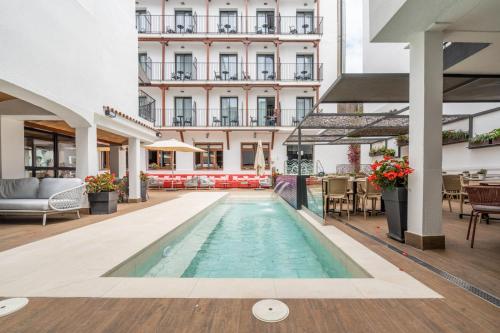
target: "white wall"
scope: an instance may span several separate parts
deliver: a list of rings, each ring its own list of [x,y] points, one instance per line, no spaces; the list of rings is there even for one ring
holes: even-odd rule
[[[7,116],[0,116],[0,178],[21,178],[25,177],[24,164],[24,122],[19,120],[13,119]]]
[[[135,31],[134,0],[71,0],[29,1],[20,1],[1,1],[0,6],[0,43],[2,50],[0,54],[0,64],[9,64],[0,68],[0,90],[42,107],[60,116],[74,126],[85,126],[93,122],[94,113],[102,113],[102,105],[108,105],[130,115],[137,115],[137,35]]]

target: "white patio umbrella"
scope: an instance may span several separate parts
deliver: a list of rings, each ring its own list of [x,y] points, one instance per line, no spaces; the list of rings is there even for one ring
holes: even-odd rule
[[[158,151],[181,152],[205,152],[205,150],[196,147],[183,142],[179,141],[175,139],[170,139],[168,140],[163,140],[157,141],[152,144],[144,146],[145,149],[150,150]],[[172,169],[172,174],[171,189],[174,189],[173,186],[174,169],[172,165],[171,171]]]
[[[258,143],[255,159],[254,166],[255,167],[257,176],[259,176],[264,175],[265,165],[265,158],[261,140],[259,140]],[[259,179],[259,188],[261,188],[261,184]]]

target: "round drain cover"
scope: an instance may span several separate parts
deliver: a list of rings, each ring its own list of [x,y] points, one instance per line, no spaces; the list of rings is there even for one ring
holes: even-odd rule
[[[287,318],[289,314],[289,310],[288,306],[284,303],[278,300],[270,299],[267,299],[256,302],[252,308],[252,312],[255,317],[260,320],[266,322],[278,322],[283,320]]]
[[[0,301],[0,317],[8,315],[15,312],[19,310],[28,304],[28,299],[26,298],[9,298],[11,299],[7,299]]]

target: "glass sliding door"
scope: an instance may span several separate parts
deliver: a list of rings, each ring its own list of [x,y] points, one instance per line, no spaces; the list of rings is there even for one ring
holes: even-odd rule
[[[151,31],[151,14],[146,10],[136,10],[136,28],[139,33],[150,33]]]
[[[275,78],[274,59],[274,55],[257,55],[257,72],[256,74],[257,80],[274,80]]]
[[[305,116],[308,113],[312,110],[313,106],[313,98],[311,97],[297,97],[296,100],[296,121],[300,122]]]
[[[275,108],[275,101],[274,97],[258,97],[257,102],[257,126],[276,126]]]
[[[297,29],[300,33],[305,34],[309,34],[314,32],[314,13],[311,11],[298,11],[296,15],[296,19]]]
[[[221,97],[220,104],[221,102],[221,118],[222,126],[239,126],[238,103],[238,97]]]
[[[220,11],[218,27],[218,32],[223,33],[237,33],[238,31],[238,16],[237,11]]]
[[[275,20],[274,11],[257,11],[256,20],[257,20],[256,29],[256,33],[259,34],[274,34],[276,29],[275,28]]]
[[[296,79],[303,80],[313,80],[314,76],[314,70],[313,55],[297,55],[296,58]]]
[[[224,80],[238,80],[238,68],[237,55],[235,54],[221,54],[220,57],[219,61],[220,71],[221,78]]]
[[[196,126],[193,112],[192,101],[192,97],[175,97],[175,115],[173,121],[174,126]]]
[[[193,32],[194,28],[192,11],[184,10],[176,10],[175,13],[175,31],[179,33],[189,32]]]
[[[192,54],[176,54],[175,57],[175,73],[173,73],[173,77],[176,79],[181,80],[191,80],[193,79],[192,74],[193,76],[193,59]]]

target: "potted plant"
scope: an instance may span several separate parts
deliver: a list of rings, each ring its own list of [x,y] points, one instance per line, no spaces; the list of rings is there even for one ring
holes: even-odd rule
[[[474,136],[470,141],[470,146],[474,147],[487,145],[491,143],[490,137],[489,133],[484,133]]]
[[[159,165],[156,163],[150,163],[148,167],[153,170],[159,169]]]
[[[480,180],[484,180],[486,176],[487,172],[487,170],[485,169],[480,169],[477,173],[478,179]]]
[[[397,145],[401,147],[402,146],[407,146],[409,143],[409,136],[407,135],[400,135],[396,137]]]
[[[141,171],[140,173],[141,191],[141,198],[143,202],[147,201],[147,196],[148,198],[147,192],[148,194],[148,188],[149,178],[145,172]]]
[[[115,183],[115,178],[113,174],[105,173],[95,176],[89,176],[85,178],[86,186],[91,214],[110,214],[117,211],[117,205],[118,197],[117,186]]]
[[[395,156],[395,152],[396,153],[394,149],[385,147],[384,146],[382,147],[376,148],[372,148],[369,153],[369,156],[373,157],[376,156]]]
[[[389,231],[388,236],[401,242],[404,242],[404,233],[407,228],[407,191],[408,175],[412,173],[413,169],[409,167],[408,163],[406,159],[396,159],[386,155],[383,160],[374,162],[371,166],[372,172],[368,179],[375,187],[382,190],[382,197],[384,201]]]
[[[468,132],[461,130],[446,130],[442,132],[442,139],[443,145],[451,144],[456,143],[465,142],[468,140],[469,136]]]

